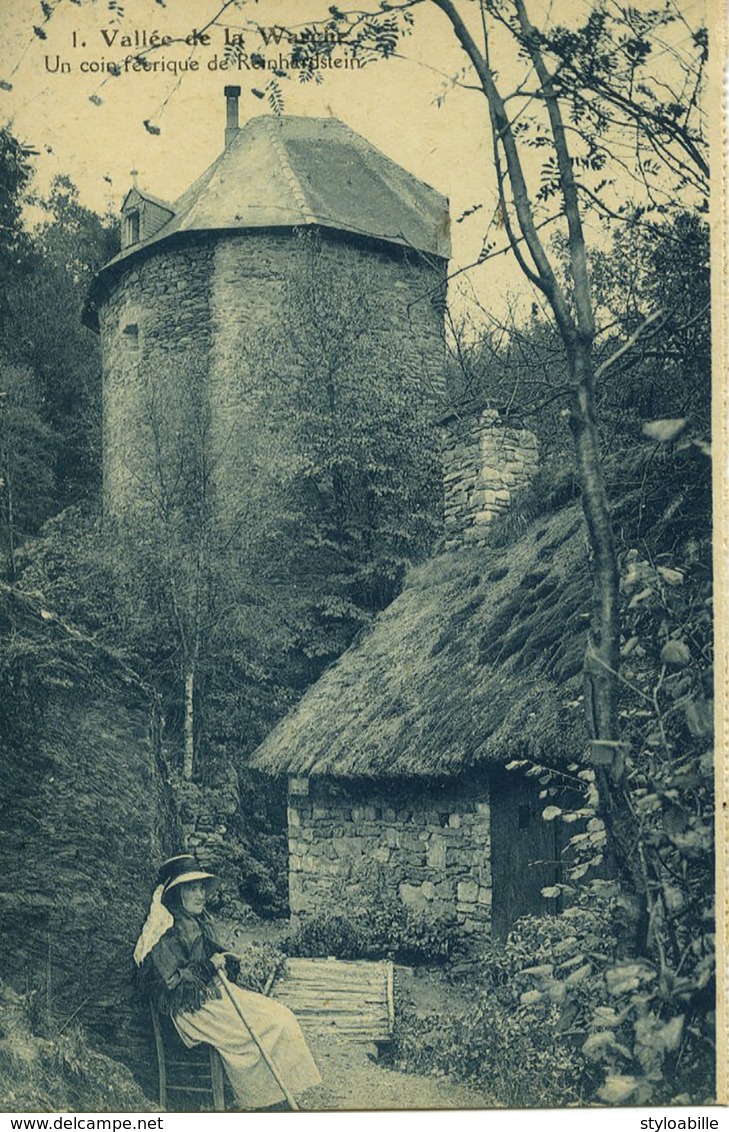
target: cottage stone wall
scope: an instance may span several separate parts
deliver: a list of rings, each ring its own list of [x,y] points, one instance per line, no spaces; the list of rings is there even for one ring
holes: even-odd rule
[[[358,784],[327,780],[290,779],[288,820],[289,836],[289,897],[293,921],[327,910],[335,911],[344,899],[366,898],[376,885],[410,908],[448,917],[459,925],[463,933],[474,938],[489,935],[492,898],[489,795],[487,781],[431,783],[388,783]]]
[[[446,548],[487,541],[491,523],[509,508],[515,492],[528,485],[538,466],[538,442],[534,433],[522,427],[512,425],[494,409],[486,409],[477,414],[462,418],[452,417],[441,423],[445,498],[445,524]]]
[[[119,516],[139,511],[154,490],[155,462],[163,461],[171,473],[185,453],[185,436],[194,430],[192,417],[201,417],[209,438],[221,516],[239,520],[243,510],[265,507],[268,492],[286,477],[297,454],[291,449],[286,406],[272,396],[270,367],[256,365],[273,328],[279,330],[285,318],[285,284],[307,253],[306,243],[286,230],[269,232],[206,233],[177,244],[167,243],[130,261],[103,302],[99,318],[103,353],[104,499],[107,512]],[[355,356],[383,358],[392,368],[394,398],[398,395],[398,373],[418,374],[424,404],[436,413],[443,390],[443,319],[436,296],[445,285],[445,265],[376,244],[323,235],[316,269],[333,291],[368,272],[368,302],[375,304],[371,325],[355,327]]]

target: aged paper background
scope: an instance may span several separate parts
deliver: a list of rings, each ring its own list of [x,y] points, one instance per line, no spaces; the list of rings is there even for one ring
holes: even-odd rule
[[[157,57],[200,60],[198,73],[109,76],[102,67],[120,53],[105,42],[100,29],[118,27],[121,35],[132,28],[185,37],[218,8],[198,0],[175,0],[165,7],[154,0],[127,0],[123,20],[115,25],[105,3],[61,4],[46,26],[47,39],[41,40],[31,30],[38,17],[36,0],[4,0],[0,14],[4,61],[1,75],[12,83],[12,92],[2,92],[2,114],[17,134],[41,151],[36,161],[38,187],[45,190],[56,173],[67,173],[81,190],[82,202],[93,209],[117,211],[135,169],[148,192],[172,201],[209,165],[222,148],[224,124],[223,85],[242,83],[241,122],[268,109],[248,92],[257,77],[249,72],[222,71],[210,61],[222,55],[222,30],[211,28],[211,46],[159,51]],[[399,164],[449,197],[453,219],[477,203],[495,199],[488,133],[478,127],[479,93],[452,88],[441,106],[437,101],[462,63],[450,29],[437,11],[421,12],[405,58],[356,70],[328,71],[322,84],[285,83],[286,113],[341,118]],[[715,458],[717,601],[718,742],[720,781],[718,878],[721,909],[718,951],[726,960],[727,795],[726,776],[727,742],[726,705],[729,688],[726,641],[728,544],[722,503],[726,496],[727,456],[727,380],[725,347],[726,299],[726,163],[722,114],[723,12],[719,0],[713,0],[714,52],[709,104],[713,117],[713,247],[715,355]],[[468,282],[498,310],[509,292],[523,292],[520,272],[505,256],[497,264],[478,269]],[[253,17],[263,24],[297,25],[319,14],[323,7],[312,0],[259,0]],[[475,261],[479,253],[481,225],[453,225],[453,269]],[[726,1061],[720,1056],[720,1095],[726,1097]],[[726,1040],[726,978],[723,984],[723,1036]],[[237,12],[232,7],[225,17],[234,26]]]

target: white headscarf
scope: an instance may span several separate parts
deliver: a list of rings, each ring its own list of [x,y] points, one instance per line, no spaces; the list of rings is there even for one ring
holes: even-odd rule
[[[144,959],[162,937],[174,925],[174,919],[172,915],[162,902],[162,896],[166,887],[162,884],[156,887],[153,894],[149,911],[134,950],[134,960],[137,966],[141,966]]]

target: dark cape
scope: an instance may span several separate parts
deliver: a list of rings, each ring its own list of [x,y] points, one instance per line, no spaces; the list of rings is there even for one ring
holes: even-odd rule
[[[216,937],[212,919],[206,912],[196,917],[179,908],[174,908],[174,925],[163,935],[144,959],[140,973],[143,991],[157,1007],[160,1013],[175,1016],[181,1011],[193,1012],[211,998],[221,998],[221,993],[209,958],[224,949]],[[227,965],[231,978],[236,976],[230,969],[232,960],[228,959]]]

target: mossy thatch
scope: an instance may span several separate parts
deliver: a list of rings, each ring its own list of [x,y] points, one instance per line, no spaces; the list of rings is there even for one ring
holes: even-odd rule
[[[555,765],[574,758],[585,741],[579,698],[590,589],[586,539],[579,508],[574,505],[532,524],[513,545],[447,552],[412,570],[403,591],[370,631],[334,664],[254,753],[251,766],[271,774],[354,777],[452,776],[479,764],[502,763],[521,756]]]

